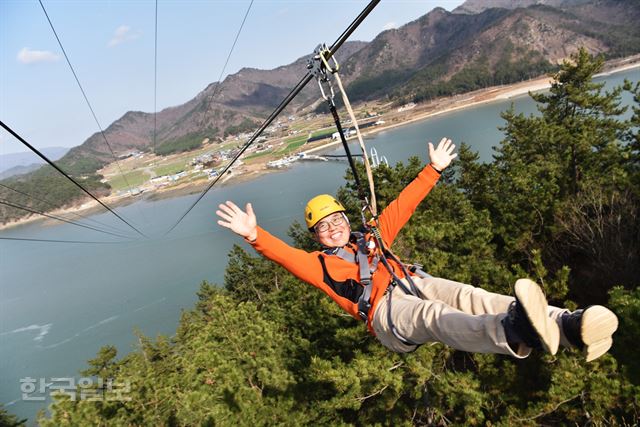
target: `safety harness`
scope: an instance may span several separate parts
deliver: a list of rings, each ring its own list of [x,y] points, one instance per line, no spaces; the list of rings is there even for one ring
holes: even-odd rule
[[[361,232],[352,232],[350,236],[350,242],[356,244],[356,253],[348,251],[343,248],[333,248],[325,249],[324,253],[327,255],[334,255],[348,262],[355,264],[359,266],[359,273],[360,281],[354,283],[356,291],[347,296],[343,289],[343,296],[358,304],[358,314],[365,323],[368,318],[369,311],[371,307],[371,295],[373,286],[372,281],[372,275],[377,269],[380,257],[375,254],[369,263],[369,249],[365,234]],[[343,282],[337,282],[331,278],[324,262],[324,257],[321,256],[320,259],[325,279],[325,283],[328,283],[336,292]]]
[[[377,227],[377,213],[373,177],[362,138],[354,115],[338,74],[339,67],[335,56],[331,56],[334,66],[332,67],[327,59],[328,48],[323,43],[316,48],[313,56],[308,62],[308,68],[317,80],[322,96],[327,102],[333,117],[350,165],[362,207],[361,216],[364,232],[353,232],[349,240],[356,245],[356,255],[342,248],[333,248],[325,250],[325,255],[335,255],[349,262],[359,265],[360,283],[350,280],[346,282],[337,282],[331,278],[324,262],[324,257],[320,256],[325,282],[340,295],[357,303],[359,316],[366,322],[371,308],[372,276],[381,262],[393,278],[386,291],[389,299],[387,317],[389,326],[394,336],[404,344],[410,346],[420,346],[401,335],[393,323],[391,315],[391,300],[393,291],[398,285],[406,294],[417,296],[421,295],[405,266],[385,245]],[[334,93],[329,76],[335,75],[345,104],[355,128],[361,148],[369,185],[371,204],[366,196],[359,179],[357,170],[343,131],[334,101]],[[396,275],[387,258],[394,260],[402,270],[408,286]],[[369,261],[370,244],[365,237],[371,235],[375,252],[370,265]],[[415,274],[429,277],[417,264],[408,268]],[[372,215],[372,221],[366,221],[365,216],[366,210]]]
[[[350,242],[355,244],[356,252],[351,252],[343,247],[324,249],[323,254],[336,256],[348,262],[358,265],[360,278],[359,282],[349,280],[345,282],[339,282],[331,278],[325,263],[323,256],[319,256],[324,275],[324,281],[339,295],[357,303],[358,309],[358,314],[363,321],[367,322],[371,305],[371,295],[373,287],[372,277],[381,262],[392,275],[392,279],[387,290],[388,303],[387,320],[393,335],[405,345],[414,346],[419,345],[401,335],[393,323],[391,315],[391,300],[393,291],[397,285],[407,294],[417,296],[421,294],[415,285],[408,270],[420,277],[432,277],[423,271],[421,264],[414,264],[406,265],[400,262],[394,254],[387,250],[381,254],[376,252],[369,262],[369,253],[375,243],[366,239],[366,234],[361,232],[351,232]],[[387,257],[392,258],[402,268],[409,287],[396,275],[393,269],[389,264]],[[375,233],[371,233],[375,241]]]

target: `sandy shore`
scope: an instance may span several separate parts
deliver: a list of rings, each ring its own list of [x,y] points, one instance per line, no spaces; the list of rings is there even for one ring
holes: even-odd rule
[[[388,124],[367,128],[361,135],[366,136],[440,115],[493,102],[501,101],[534,92],[545,90],[551,86],[552,79],[548,77],[544,77],[536,79],[508,85],[483,89],[457,96],[441,99],[425,104],[421,104],[403,113],[390,113],[382,117]],[[146,192],[141,196],[132,197],[110,196],[101,199],[103,203],[112,208],[126,205],[136,202],[142,197],[146,200],[158,200],[199,193],[211,182],[203,181],[194,183],[187,183],[166,189],[162,188],[152,192]],[[216,185],[229,185],[254,179],[270,172],[265,163],[247,164],[233,170],[232,175],[219,181]],[[596,76],[604,76],[640,67],[640,55],[634,56],[609,62],[604,71]],[[89,201],[76,206],[61,209],[47,213],[59,216],[67,215],[71,213],[80,214],[84,216],[104,211],[104,208],[94,201]],[[11,228],[40,221],[43,225],[52,225],[60,223],[55,220],[38,216],[30,216],[0,226],[0,230]],[[310,154],[341,144],[341,141],[333,141],[304,151]],[[353,136],[349,140],[357,137]]]

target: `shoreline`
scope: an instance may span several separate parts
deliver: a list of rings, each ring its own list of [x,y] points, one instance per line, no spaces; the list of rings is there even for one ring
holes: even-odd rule
[[[506,85],[490,87],[421,104],[403,114],[391,112],[383,118],[389,118],[390,124],[368,128],[360,133],[364,137],[441,115],[494,102],[502,101],[525,95],[531,92],[543,91],[551,87],[552,77],[541,77],[536,79]],[[140,196],[108,196],[100,200],[112,208],[126,206],[142,200],[151,202],[200,193],[210,183],[204,180],[194,183],[186,183],[167,189],[162,188],[144,193]],[[219,182],[219,186],[236,184],[255,179],[275,171],[266,168],[266,162],[239,166],[232,174]],[[640,54],[612,61],[605,65],[605,70],[593,77],[602,77],[634,69],[640,68]],[[76,205],[47,212],[59,216],[75,213],[85,216],[92,215],[105,210],[96,202],[92,200]],[[38,223],[43,226],[52,226],[61,222],[50,218],[33,215],[0,225],[0,231]],[[342,144],[338,139],[300,152],[308,154],[314,153]],[[346,139],[351,140],[357,139],[355,135]]]

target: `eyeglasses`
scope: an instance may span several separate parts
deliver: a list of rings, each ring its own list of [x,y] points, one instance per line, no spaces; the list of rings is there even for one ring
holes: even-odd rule
[[[317,233],[323,233],[329,230],[330,224],[336,227],[341,225],[345,223],[345,218],[344,214],[340,213],[340,215],[335,216],[324,221],[318,223],[314,228]]]

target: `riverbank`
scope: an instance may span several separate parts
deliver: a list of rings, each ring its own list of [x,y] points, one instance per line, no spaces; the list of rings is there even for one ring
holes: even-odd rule
[[[547,77],[536,79],[509,85],[488,88],[413,106],[407,109],[391,110],[379,117],[385,124],[369,127],[362,132],[364,137],[441,115],[493,102],[497,102],[525,95],[529,93],[548,89],[551,84],[551,79]],[[202,179],[194,182],[188,182],[168,188],[161,188],[145,192],[137,196],[111,195],[100,200],[112,208],[129,205],[142,199],[152,201],[200,193],[211,181]],[[265,166],[269,158],[261,158],[260,160],[241,165],[232,169],[231,173],[220,179],[216,186],[230,185],[255,179],[273,171]],[[90,201],[70,207],[49,212],[54,215],[61,216],[72,214],[90,215],[103,212],[104,208],[94,201]],[[609,62],[601,76],[613,74],[640,67],[640,54],[631,57]],[[44,226],[60,224],[55,220],[36,216],[32,216],[0,226],[0,230],[3,230],[37,222]],[[303,152],[310,154],[329,149],[341,143],[336,141],[322,143]]]

